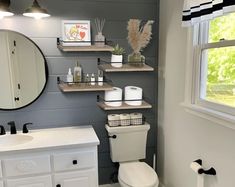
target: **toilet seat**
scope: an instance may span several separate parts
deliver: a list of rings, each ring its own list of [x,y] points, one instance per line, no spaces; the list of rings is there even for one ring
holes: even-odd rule
[[[150,166],[143,162],[127,162],[125,163],[120,163],[119,171],[118,173],[118,177],[120,184],[126,184],[123,186],[130,187],[157,187],[159,183],[158,177],[156,173]]]

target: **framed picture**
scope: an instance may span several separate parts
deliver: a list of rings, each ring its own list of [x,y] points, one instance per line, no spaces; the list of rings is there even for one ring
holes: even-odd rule
[[[62,45],[65,46],[90,46],[91,44],[91,36],[90,21],[88,20],[63,20],[62,23]]]

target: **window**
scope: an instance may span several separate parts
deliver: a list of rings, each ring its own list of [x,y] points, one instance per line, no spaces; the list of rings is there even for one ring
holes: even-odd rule
[[[232,13],[194,26],[194,42],[193,40],[194,48],[194,58],[194,67],[192,68],[193,80],[193,86],[191,92],[191,104],[202,107],[231,116],[235,123],[235,53],[235,13]]]

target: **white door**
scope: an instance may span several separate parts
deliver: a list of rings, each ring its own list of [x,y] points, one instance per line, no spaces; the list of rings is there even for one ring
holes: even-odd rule
[[[52,183],[51,176],[47,175],[49,176],[42,176],[25,178],[10,180],[7,181],[7,187],[52,187]]]
[[[0,181],[0,187],[4,187],[3,183],[4,182]]]
[[[95,171],[93,170],[89,170],[87,171],[83,171],[66,173],[56,174],[55,177],[55,187],[98,187],[98,180],[97,182],[95,176]]]

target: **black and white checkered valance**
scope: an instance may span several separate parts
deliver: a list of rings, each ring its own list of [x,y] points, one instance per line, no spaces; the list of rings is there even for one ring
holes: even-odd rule
[[[235,0],[185,0],[184,3],[184,5],[182,23],[183,26],[192,26],[193,24],[201,22],[207,20],[213,19],[213,18],[221,16],[227,13],[234,12],[235,12]]]

